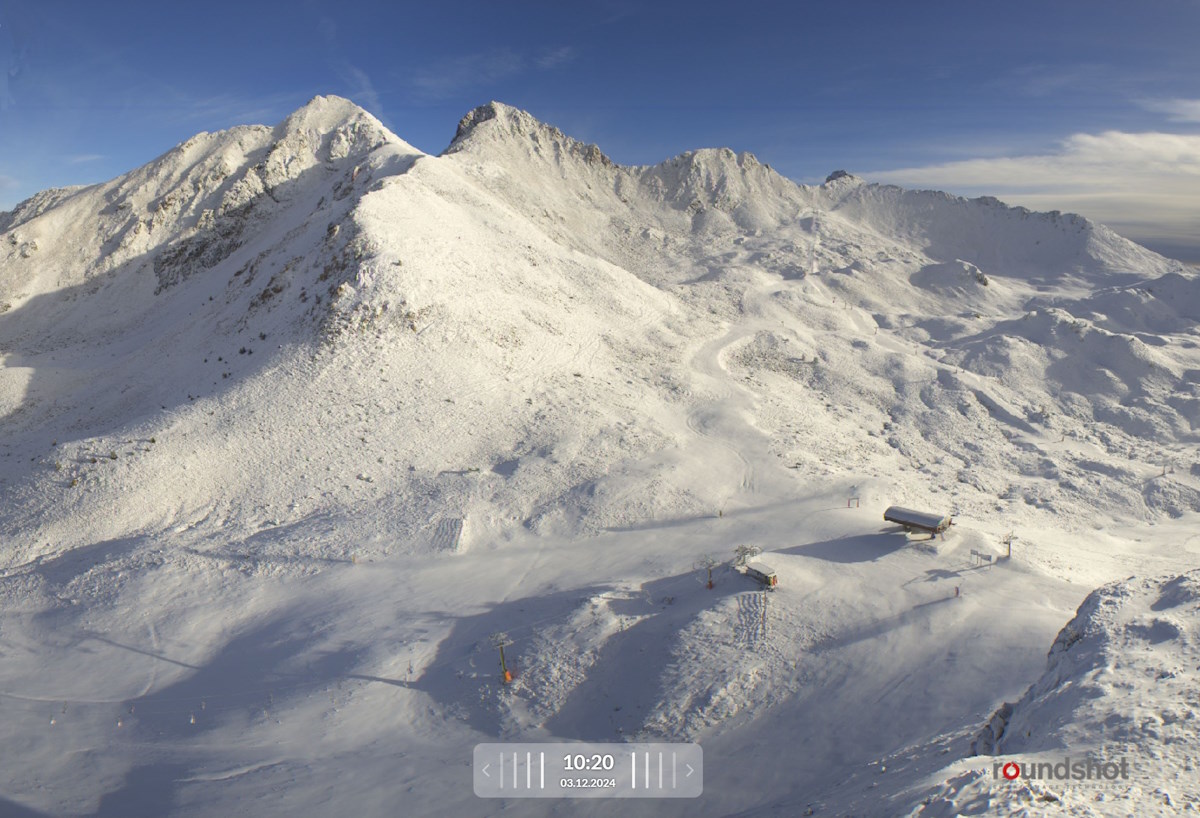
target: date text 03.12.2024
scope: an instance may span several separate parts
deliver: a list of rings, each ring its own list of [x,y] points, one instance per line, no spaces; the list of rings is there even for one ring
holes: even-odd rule
[[[560,781],[560,788],[569,789],[616,788],[616,780],[612,778],[562,778]]]

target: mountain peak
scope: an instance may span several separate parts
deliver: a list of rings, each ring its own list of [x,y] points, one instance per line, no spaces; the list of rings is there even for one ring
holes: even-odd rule
[[[709,170],[731,171],[735,169],[757,168],[761,164],[753,154],[748,152],[737,152],[727,146],[720,148],[704,148],[687,151],[672,160],[693,169],[699,168]]]
[[[841,188],[861,185],[865,183],[865,180],[845,170],[839,169],[829,174],[826,178],[822,186],[829,188]]]
[[[484,105],[477,106],[460,119],[457,127],[456,134],[447,153],[457,143],[466,138],[479,126],[486,122],[500,118],[507,119],[511,114],[519,116],[522,112],[512,107],[496,101],[492,101]]]
[[[275,127],[274,138],[280,142],[300,140],[305,143],[315,136],[329,155],[323,158],[335,160],[350,154],[364,154],[390,142],[408,152],[416,152],[413,148],[393,133],[373,115],[350,100],[333,95],[323,96],[317,95]]]
[[[383,125],[372,115],[349,99],[333,95],[316,95],[306,104],[289,115],[278,127],[279,131],[286,133],[305,130],[327,133],[342,125],[360,122],[370,123],[384,129]]]
[[[493,148],[500,144],[524,144],[531,147],[535,153],[540,153],[546,143],[558,146],[559,152],[570,154],[589,163],[615,167],[614,163],[596,145],[582,142],[568,136],[558,128],[544,123],[528,112],[500,102],[493,101],[472,110],[459,121],[455,137],[442,154],[452,154],[473,149],[477,146],[489,145]]]

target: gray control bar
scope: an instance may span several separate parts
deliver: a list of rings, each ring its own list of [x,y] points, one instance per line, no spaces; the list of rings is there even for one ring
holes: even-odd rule
[[[703,792],[703,750],[697,743],[491,743],[476,745],[473,756],[474,795],[483,798],[696,798]]]

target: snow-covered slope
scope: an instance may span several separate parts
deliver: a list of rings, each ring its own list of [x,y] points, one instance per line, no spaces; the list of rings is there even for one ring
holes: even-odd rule
[[[1014,816],[1037,815],[1102,816],[1167,816],[1193,813],[1200,801],[1200,775],[1197,771],[1200,653],[1200,570],[1174,576],[1115,581],[1088,595],[1073,618],[1054,639],[1042,674],[1016,703],[1005,703],[970,739],[957,732],[926,744],[909,746],[851,774],[827,795],[840,814],[928,816]]]
[[[1187,755],[1194,758],[1200,738],[1200,701],[1200,641],[1200,570],[1167,579],[1131,579],[1107,585],[1089,595],[1075,616],[1059,634],[1049,653],[1046,672],[1015,705],[1006,705],[981,734],[976,744],[978,753],[1013,755],[1061,748],[1084,747],[1099,738],[1120,744],[1127,751],[1145,753],[1144,765],[1162,750],[1147,745],[1148,740],[1161,745],[1180,743],[1192,746]]]
[[[51,814],[230,814],[253,802],[262,814],[394,814],[397,789],[416,814],[493,814],[502,804],[475,800],[460,773],[472,743],[499,739],[698,739],[713,762],[703,803],[638,803],[633,814],[795,814],[797,807],[874,809],[857,770],[907,752],[921,776],[934,775],[1000,703],[1018,697],[1039,672],[1044,647],[1090,589],[1119,577],[1193,567],[1200,496],[1200,280],[1183,268],[1081,218],[874,185],[842,172],[818,186],[795,185],[749,155],[705,148],[649,167],[625,167],[524,112],[494,102],[467,114],[443,156],[422,155],[348,100],[319,97],[281,123],[200,135],[109,184],[44,192],[0,217],[0,641],[0,689],[13,743],[28,750],[2,781],[0,806]],[[958,524],[948,539],[917,548],[879,524],[891,502],[955,512]],[[768,603],[728,562],[739,543],[763,548],[782,581]],[[491,645],[496,630],[508,633],[516,683],[497,684]],[[1004,533],[1017,533],[1012,560],[983,564]],[[705,590],[695,567],[716,559],[717,589]],[[577,814],[613,814],[613,804],[596,800]],[[926,780],[914,773],[893,783],[898,794]],[[803,765],[782,750],[799,742],[809,750]],[[507,806],[549,815],[549,801]],[[1080,713],[1081,736],[1100,723]]]

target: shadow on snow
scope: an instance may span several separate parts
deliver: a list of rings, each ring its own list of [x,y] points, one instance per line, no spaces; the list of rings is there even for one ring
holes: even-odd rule
[[[185,678],[152,693],[124,702],[131,729],[161,738],[184,739],[236,720],[247,722],[269,718],[276,703],[345,678],[366,648],[321,649],[319,626],[304,617],[302,611],[286,611],[233,637]]]
[[[597,585],[499,603],[483,613],[460,618],[438,648],[437,655],[416,681],[407,684],[386,678],[372,680],[410,687],[430,695],[448,713],[488,736],[505,737],[507,709],[498,650],[491,636],[502,631],[512,643],[504,651],[509,668],[523,684],[522,666],[535,660],[540,635],[602,599],[608,613],[622,623],[597,646],[595,662],[539,726],[561,739],[619,741],[640,731],[648,714],[664,694],[661,679],[674,658],[672,652],[678,634],[700,614],[730,595],[758,589],[760,585],[725,566],[719,569],[714,590],[705,589],[702,574],[694,571],[649,582],[634,590]],[[512,688],[512,696],[535,702],[540,691],[520,683]]]
[[[908,544],[908,540],[899,534],[881,533],[861,535],[828,540],[781,549],[779,553],[796,555],[838,563],[850,563],[874,561],[898,551]]]

